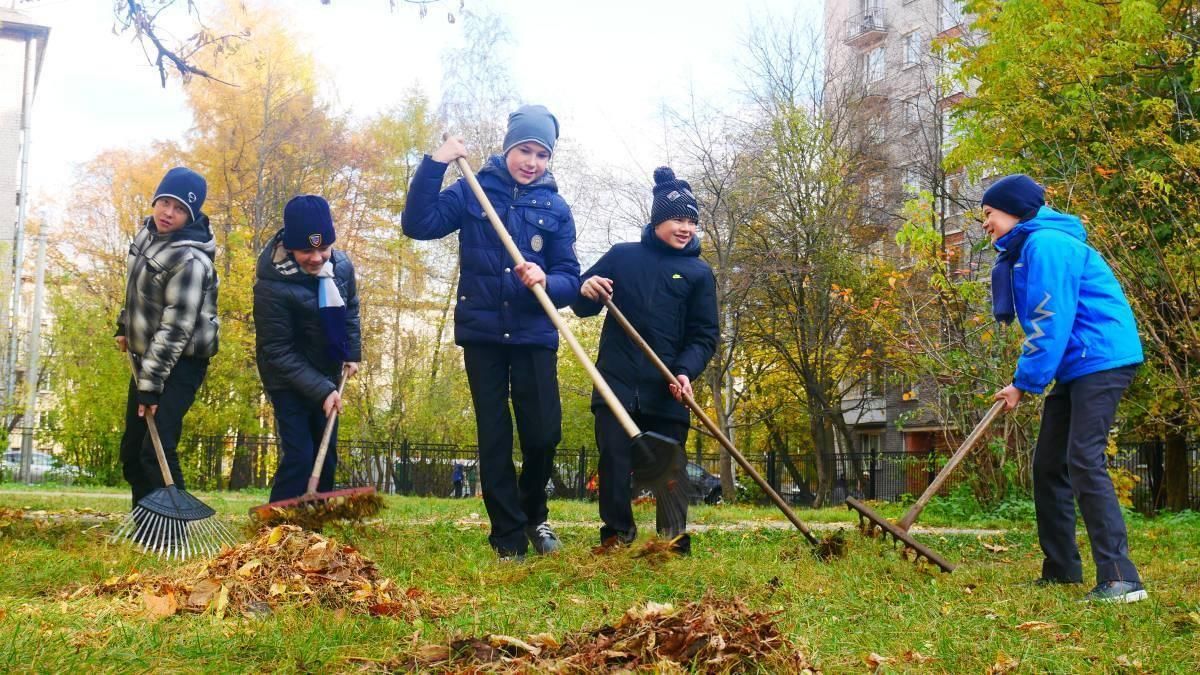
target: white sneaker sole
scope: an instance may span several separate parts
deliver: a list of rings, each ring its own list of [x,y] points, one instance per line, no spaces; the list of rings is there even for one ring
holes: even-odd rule
[[[1134,591],[1116,597],[1101,599],[1094,599],[1088,600],[1092,602],[1111,604],[1128,604],[1138,602],[1148,598],[1148,594],[1146,590],[1145,589]]]

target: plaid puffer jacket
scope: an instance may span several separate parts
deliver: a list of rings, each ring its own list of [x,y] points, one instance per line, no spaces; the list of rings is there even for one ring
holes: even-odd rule
[[[152,218],[148,218],[131,243],[127,262],[128,272],[125,303],[117,322],[117,335],[126,336],[129,350],[140,357],[137,385],[140,394],[151,394],[150,399],[161,393],[165,382],[180,357],[210,358],[217,353],[219,326],[217,314],[218,279],[214,266],[215,244],[206,215],[201,214],[199,218],[178,231],[166,236],[158,234]]]

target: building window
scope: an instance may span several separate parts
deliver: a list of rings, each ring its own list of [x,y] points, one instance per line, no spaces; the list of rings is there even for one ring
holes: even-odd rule
[[[941,9],[939,17],[939,27],[940,31],[945,31],[957,27],[963,23],[963,14],[960,6],[958,0],[941,0]]]
[[[952,108],[948,106],[942,109],[941,116],[942,147],[943,151],[948,151],[956,145],[961,134],[956,130],[952,114]]]
[[[913,31],[903,36],[903,45],[904,63],[905,67],[919,64],[922,54],[921,55],[922,48],[920,31]]]
[[[868,84],[877,82],[883,79],[885,70],[884,47],[879,46],[864,55],[864,67],[865,79]]]
[[[877,111],[879,112],[873,115],[868,119],[866,128],[868,140],[875,143],[879,143],[884,141],[886,137],[886,124],[887,122],[886,109]]]
[[[902,101],[903,124],[907,130],[911,130],[919,125],[920,121],[919,114],[919,94],[914,96],[907,98]]]
[[[903,186],[906,193],[911,196],[915,196],[920,191],[921,187],[920,171],[914,163],[904,167],[903,176]]]

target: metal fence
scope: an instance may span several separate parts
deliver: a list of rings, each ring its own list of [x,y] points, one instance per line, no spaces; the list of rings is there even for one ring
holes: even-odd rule
[[[335,482],[340,486],[373,486],[383,493],[446,497],[479,495],[479,480],[475,446],[426,443],[404,439],[379,441],[347,438],[338,440],[339,461]],[[269,487],[279,458],[275,436],[238,434],[222,436],[190,436],[180,443],[179,456],[189,487],[212,490]],[[923,492],[947,458],[943,453],[878,452],[841,454],[829,462],[835,477],[823,492],[821,503],[838,504],[847,496],[890,501]],[[46,481],[115,484],[120,483],[119,433],[78,439],[56,439],[61,451],[39,458],[43,465],[34,472],[33,483]],[[819,490],[815,457],[769,452],[746,454],[746,458],[780,495],[797,507],[813,505]],[[1163,506],[1164,450],[1161,442],[1123,444],[1110,466],[1128,471],[1137,478],[1132,494],[1133,506],[1141,512],[1152,513]],[[599,456],[594,448],[558,449],[547,491],[556,498],[591,499]],[[1200,442],[1189,445],[1189,491],[1191,508],[1200,509]],[[690,454],[690,461],[713,475],[719,475],[721,456],[717,453]],[[17,467],[9,450],[0,466],[0,480],[17,480]],[[738,478],[740,497],[765,499],[746,475]],[[969,478],[962,470],[951,476],[941,490],[944,495]]]

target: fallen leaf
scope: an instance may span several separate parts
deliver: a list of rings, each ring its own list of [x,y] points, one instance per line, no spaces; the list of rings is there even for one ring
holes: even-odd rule
[[[488,636],[489,642],[496,647],[502,647],[506,646],[515,647],[536,656],[541,653],[541,649],[517,638],[509,636],[492,634]]]
[[[1027,621],[1016,626],[1017,631],[1018,630],[1030,632],[1035,631],[1039,631],[1051,628],[1055,626],[1055,624],[1039,621]]]
[[[222,584],[215,603],[214,612],[218,617],[223,617],[229,601],[229,587],[223,584]]]
[[[154,619],[160,619],[165,617],[174,615],[177,611],[178,607],[174,592],[168,591],[164,596],[159,596],[146,591],[143,595],[143,600],[147,615]]]
[[[543,632],[529,636],[528,642],[541,648],[554,650],[559,648],[560,644],[553,634],[547,632]]]
[[[188,598],[187,603],[189,607],[202,610],[206,608],[211,601],[213,596],[221,587],[220,583],[210,578],[198,582],[193,588],[191,593]]]
[[[414,656],[419,660],[425,662],[435,662],[446,661],[450,659],[451,653],[449,647],[445,645],[431,645],[420,646],[415,652]]]
[[[903,659],[905,662],[916,663],[925,663],[934,660],[934,657],[928,657],[914,650],[908,650],[903,655]]]
[[[986,670],[987,675],[1000,675],[1014,671],[1019,667],[1021,662],[1002,653],[997,653],[996,662]]]
[[[872,671],[877,671],[882,665],[891,660],[888,658],[873,652],[863,659],[865,663]]]
[[[261,561],[257,559],[253,559],[243,565],[237,570],[236,575],[243,577],[249,577],[253,571],[255,569],[261,566]]]
[[[982,543],[983,548],[989,551],[994,553],[998,553],[1008,551],[1011,547],[996,544]]]
[[[267,544],[272,546],[278,544],[282,538],[285,530],[283,526],[275,526],[270,532],[267,540]]]

